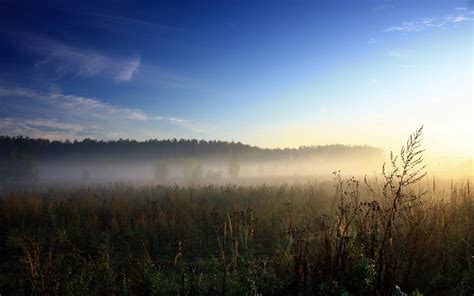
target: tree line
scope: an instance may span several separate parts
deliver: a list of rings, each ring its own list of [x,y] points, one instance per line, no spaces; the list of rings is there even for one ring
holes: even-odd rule
[[[248,145],[236,142],[176,139],[159,140],[155,139],[140,141],[124,139],[104,141],[86,138],[80,141],[76,140],[54,141],[46,139],[36,139],[20,136],[0,136],[0,158],[4,160],[20,157],[19,155],[37,160],[72,159],[104,159],[126,161],[172,159],[187,158],[238,159],[244,161],[266,161],[305,158],[309,157],[334,158],[352,158],[356,157],[371,158],[381,158],[384,152],[378,148],[367,146],[328,145],[320,146],[302,146],[298,148],[277,148],[271,149]]]

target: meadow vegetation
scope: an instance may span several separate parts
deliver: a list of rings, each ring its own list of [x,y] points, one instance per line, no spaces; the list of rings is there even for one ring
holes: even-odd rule
[[[415,295],[472,295],[474,291],[474,201],[469,181],[459,181],[446,184],[426,178],[422,158],[421,129],[413,134],[399,154],[383,167],[382,178],[345,178],[341,172],[334,172],[334,179],[295,185],[275,185],[143,186],[139,187],[123,185],[3,191],[0,198],[0,293],[5,295],[58,294],[105,295],[110,294],[193,295],[390,295],[400,290]]]

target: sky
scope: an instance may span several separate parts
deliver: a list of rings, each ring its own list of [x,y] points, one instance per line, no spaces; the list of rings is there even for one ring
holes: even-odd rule
[[[293,147],[330,144],[371,145],[387,149],[399,148],[411,132],[424,124],[425,148],[434,155],[474,156],[473,87],[473,39],[474,1],[270,1],[112,1],[11,1],[0,0],[0,134],[59,139],[149,139],[188,138],[233,141],[264,147]]]

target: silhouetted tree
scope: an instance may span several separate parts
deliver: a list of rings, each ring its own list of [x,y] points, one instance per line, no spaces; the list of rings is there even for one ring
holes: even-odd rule
[[[84,182],[89,182],[91,177],[91,174],[89,170],[88,169],[84,169],[81,174],[81,180]]]
[[[38,181],[38,168],[37,163],[34,158],[16,149],[14,149],[10,152],[9,157],[0,160],[0,181],[5,182],[12,182],[16,183],[21,182],[33,182]]]
[[[39,161],[46,161],[54,159],[82,160],[86,158],[91,160],[112,161],[122,162],[139,160],[144,161],[157,161],[165,159],[206,158],[225,160],[235,158],[242,162],[259,160],[260,161],[282,160],[315,157],[343,160],[347,159],[382,160],[384,151],[373,147],[365,146],[349,146],[339,145],[313,146],[288,149],[266,149],[234,142],[174,139],[170,140],[159,140],[153,139],[141,142],[125,139],[121,139],[114,141],[102,141],[91,139],[85,139],[81,141],[52,141],[45,139],[32,139],[25,137],[0,136],[0,159],[9,159],[14,150],[23,155],[27,155]]]
[[[237,159],[237,158],[233,157],[229,163],[228,168],[228,173],[230,178],[238,178],[239,176],[240,168],[240,164]]]
[[[159,182],[165,183],[168,179],[169,175],[169,169],[167,163],[163,161],[159,161],[156,166],[155,169],[154,176],[155,174],[155,179]]]

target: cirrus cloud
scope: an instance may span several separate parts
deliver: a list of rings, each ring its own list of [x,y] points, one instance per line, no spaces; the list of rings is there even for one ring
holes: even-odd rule
[[[60,75],[70,74],[89,77],[101,75],[112,79],[118,82],[123,82],[130,81],[139,69],[141,62],[140,56],[126,57],[106,55],[97,51],[66,45],[53,40],[37,37],[31,37],[29,48],[41,56],[40,60],[36,62],[36,68],[42,70],[51,70]]]
[[[185,133],[206,133],[210,125],[174,116],[164,116],[148,114],[138,108],[128,108],[112,104],[99,99],[67,94],[58,91],[50,92],[42,92],[28,88],[0,86],[0,101],[2,105],[0,112],[8,115],[0,119],[0,125],[1,133],[12,135],[21,135],[33,137],[43,137],[55,139],[78,138],[114,138],[114,135],[120,135],[132,138],[147,138],[159,136],[162,125],[175,127]],[[28,105],[35,105],[29,109]]]
[[[409,21],[402,22],[401,24],[389,27],[384,30],[386,32],[419,32],[424,31],[428,29],[435,28],[439,28],[446,27],[453,24],[468,21],[474,20],[472,16],[474,12],[468,12],[465,10],[460,9],[456,9],[457,13],[455,14],[450,14],[443,17],[436,17],[422,18],[417,20]]]

